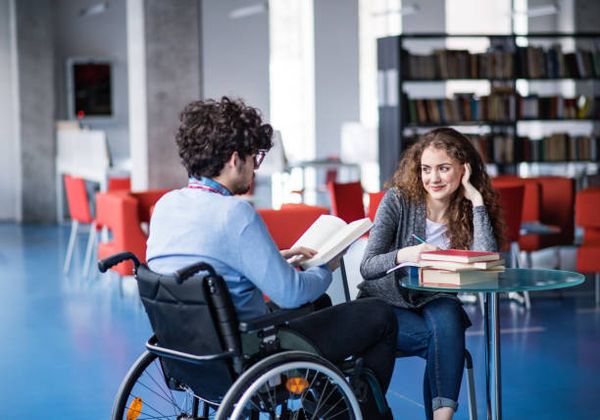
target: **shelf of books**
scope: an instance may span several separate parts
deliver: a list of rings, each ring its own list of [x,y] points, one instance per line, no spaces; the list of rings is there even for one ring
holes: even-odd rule
[[[524,162],[564,163],[569,162],[597,162],[600,158],[600,134],[596,123],[600,121],[600,97],[597,83],[600,79],[600,33],[571,34],[556,33],[522,35],[490,35],[408,34],[378,39],[379,138],[380,171],[382,183],[391,176],[403,151],[422,132],[433,127],[448,125],[468,133],[487,163],[514,164]],[[475,89],[471,92],[433,94],[425,86],[445,85],[451,82],[489,84],[486,95]],[[478,38],[487,42],[486,48],[460,49],[446,47],[448,40],[452,40],[451,46],[461,42],[470,46],[469,42]],[[519,91],[519,81],[529,82],[531,88],[524,92]],[[567,82],[576,88],[566,89],[559,88]],[[538,128],[542,125],[551,127],[552,133]],[[480,128],[481,134],[472,134],[474,126]],[[426,46],[415,47],[415,42],[424,42]],[[529,130],[528,125],[537,125],[538,130]],[[550,85],[550,89],[540,88],[540,84]],[[587,124],[584,129],[572,127]],[[548,93],[557,89],[560,93]]]

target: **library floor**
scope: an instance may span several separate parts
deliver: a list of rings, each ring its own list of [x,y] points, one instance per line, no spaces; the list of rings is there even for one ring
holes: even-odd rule
[[[137,297],[134,279],[120,281],[117,277],[94,275],[87,279],[79,276],[85,239],[83,234],[76,250],[70,277],[62,275],[62,265],[68,237],[68,226],[23,226],[0,223],[0,267],[2,291],[0,298],[0,370],[1,374],[0,419],[32,418],[57,419],[109,419],[114,394],[129,366],[142,350],[150,331],[146,317]],[[598,400],[600,393],[600,311],[593,309],[593,283],[589,281],[580,287],[565,291],[532,295],[532,309],[528,311],[515,302],[502,299],[501,321],[503,412],[505,419],[600,419]],[[397,419],[423,419],[421,384],[424,362],[417,358],[398,359],[388,398]],[[474,357],[479,417],[484,419],[483,334],[478,305],[466,305],[474,325],[468,330],[467,345]],[[456,419],[468,419],[464,381]],[[572,264],[574,253],[572,249],[563,252],[566,269]],[[539,253],[533,261],[546,264],[552,254]]]

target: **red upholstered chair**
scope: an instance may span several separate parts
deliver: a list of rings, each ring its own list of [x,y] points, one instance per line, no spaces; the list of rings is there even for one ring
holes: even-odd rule
[[[300,204],[285,204],[280,210],[270,209],[257,209],[258,214],[261,216],[279,250],[280,249],[289,249],[312,224],[321,215],[330,213],[327,208]]]
[[[507,242],[503,250],[506,251],[510,250],[513,258],[513,265],[518,266],[518,243],[520,236],[520,229],[522,221],[525,187],[524,183],[515,182],[513,185],[506,183],[505,184],[499,183],[497,186],[493,181],[492,183],[499,196],[500,203],[502,210],[502,215],[505,223],[506,229],[504,233]],[[515,250],[517,254],[512,254]]]
[[[525,190],[526,188],[525,183],[519,180],[512,181],[503,181],[499,182],[492,180],[492,184],[498,193],[504,221],[506,229],[504,233],[506,242],[501,250],[510,253],[510,266],[519,268],[519,255],[520,251],[519,247],[520,231],[523,215]],[[528,310],[531,306],[529,292],[524,292],[522,295],[516,292],[510,292],[509,298],[514,299],[525,305]]]
[[[109,177],[107,191],[131,191],[131,181],[130,177]]]
[[[577,271],[588,274],[593,273],[595,278],[595,305],[600,307],[600,217],[598,217],[598,212],[600,208],[600,187],[591,187],[578,192],[576,195],[576,206],[575,210],[576,220],[576,225],[584,228],[584,234],[583,243],[577,248]]]
[[[345,183],[335,183],[331,182],[327,184],[331,202],[332,214],[342,219],[346,222],[349,223],[365,217],[365,211],[363,201],[363,190],[360,181]]]
[[[376,212],[378,208],[380,203],[384,196],[386,192],[387,191],[379,191],[381,192],[368,193],[369,199],[368,209],[367,214],[369,218],[370,218],[372,222],[375,218]]]
[[[556,267],[560,269],[560,245],[572,245],[574,241],[575,197],[575,180],[571,178],[551,176],[553,177],[537,177],[528,179],[536,182],[540,185],[539,210],[539,216],[537,220],[543,224],[561,227],[559,233],[539,235],[535,234],[523,235],[519,241],[520,249],[528,253],[528,266],[531,266],[530,252],[556,246]],[[535,211],[529,208],[527,214],[525,214],[524,221],[529,221],[529,217],[535,216]],[[536,203],[525,203],[532,206]],[[528,199],[526,191],[526,200]]]
[[[84,272],[87,271],[85,268],[89,263],[88,261],[91,256],[92,243],[94,244],[97,231],[96,222],[92,216],[84,179],[67,175],[64,178],[66,197],[71,220],[71,230],[67,249],[63,269],[64,273],[68,273],[70,267],[78,229],[80,224],[85,224],[89,225],[89,234],[86,255],[84,260]]]
[[[98,246],[98,258],[102,259],[119,252],[129,251],[135,254],[141,261],[145,262],[147,234],[141,226],[145,223],[149,223],[151,207],[169,190],[154,190],[150,191],[130,193],[124,192],[114,192],[100,193],[96,194],[97,222],[100,226],[108,228],[112,234],[110,242],[101,242]],[[121,275],[132,275],[133,265],[128,261],[111,268]]]

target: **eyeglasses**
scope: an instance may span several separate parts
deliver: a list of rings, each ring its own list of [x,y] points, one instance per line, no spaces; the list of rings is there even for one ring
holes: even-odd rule
[[[258,170],[263,161],[268,151],[269,150],[263,149],[259,149],[256,153],[254,157],[254,168]]]

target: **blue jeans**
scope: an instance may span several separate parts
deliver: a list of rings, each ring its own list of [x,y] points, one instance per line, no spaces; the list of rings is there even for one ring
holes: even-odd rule
[[[406,309],[394,307],[398,325],[397,348],[402,356],[418,356],[426,359],[426,366],[423,384],[424,402],[427,418],[432,419],[434,410],[441,407],[450,407],[456,410],[461,381],[464,367],[465,349],[465,330],[470,324],[468,317],[464,311],[460,302],[449,298],[438,298],[417,309]]]

